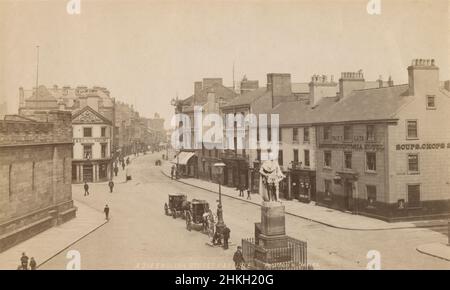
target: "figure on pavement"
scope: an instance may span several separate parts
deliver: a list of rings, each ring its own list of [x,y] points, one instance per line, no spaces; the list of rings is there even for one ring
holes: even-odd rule
[[[20,260],[21,262],[22,270],[28,270],[28,263],[29,259],[25,252],[23,252]]]
[[[114,185],[114,183],[111,179],[108,184],[108,185],[110,189],[110,193],[114,192],[113,191]]]
[[[31,257],[29,265],[31,270],[36,270],[37,266],[37,264],[34,258],[35,257]]]
[[[84,196],[90,195],[89,194],[89,186],[86,181],[84,185],[84,189],[85,193],[84,191]]]
[[[245,262],[242,251],[242,247],[240,246],[238,246],[236,251],[233,256],[233,262],[234,260],[236,270],[242,270],[243,266],[244,266]]]
[[[228,249],[228,241],[230,237],[230,233],[231,231],[226,225],[223,229],[222,236],[223,234],[223,246],[224,250]]]
[[[109,220],[109,214],[110,210],[108,205],[107,203],[104,209],[105,216],[106,220]]]
[[[114,170],[115,176],[117,176],[119,169],[116,163],[116,167],[115,165]]]

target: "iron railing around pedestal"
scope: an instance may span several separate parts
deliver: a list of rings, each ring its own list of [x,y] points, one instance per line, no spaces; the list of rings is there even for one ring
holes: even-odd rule
[[[243,256],[247,265],[251,268],[257,268],[255,260],[260,260],[263,255],[265,258],[265,269],[278,270],[301,270],[312,269],[307,263],[307,243],[303,241],[298,240],[291,237],[287,237],[287,243],[286,247],[272,248],[268,249],[256,244],[254,238],[243,239],[242,244]]]

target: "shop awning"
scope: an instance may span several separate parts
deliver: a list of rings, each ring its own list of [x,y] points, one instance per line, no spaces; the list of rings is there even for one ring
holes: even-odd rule
[[[187,165],[188,162],[190,158],[191,158],[196,154],[193,152],[180,152],[179,155],[172,160],[172,163],[182,165]]]

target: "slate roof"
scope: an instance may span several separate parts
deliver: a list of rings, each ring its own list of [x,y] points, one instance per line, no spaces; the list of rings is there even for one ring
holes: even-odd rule
[[[252,91],[248,92],[237,97],[225,105],[222,106],[223,109],[229,108],[247,105],[249,105],[253,102],[261,97],[266,94],[270,94],[269,90],[268,92],[265,86]]]

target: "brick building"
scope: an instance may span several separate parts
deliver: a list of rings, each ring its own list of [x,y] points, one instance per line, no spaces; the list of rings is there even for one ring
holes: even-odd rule
[[[6,116],[4,120],[0,121],[0,252],[45,230],[75,217],[76,209],[73,204],[71,188],[72,133],[71,116],[70,112],[54,111],[47,112],[37,112],[29,117],[16,116]]]

